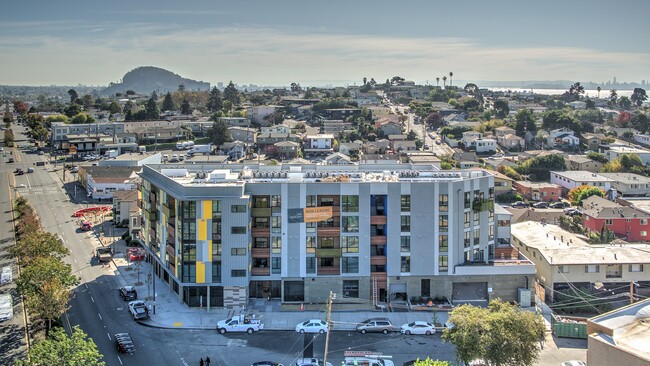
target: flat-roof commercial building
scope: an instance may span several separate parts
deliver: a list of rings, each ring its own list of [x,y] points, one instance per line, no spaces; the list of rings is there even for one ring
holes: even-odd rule
[[[250,298],[276,298],[286,303],[325,302],[330,290],[345,298],[371,306],[379,302],[401,301],[415,297],[445,296],[453,301],[487,300],[496,297],[512,300],[517,299],[517,288],[526,287],[527,278],[534,276],[534,265],[511,249],[507,240],[503,240],[500,248],[495,247],[494,177],[483,171],[441,171],[430,165],[394,164],[375,163],[354,165],[248,165],[236,164],[150,165],[143,167],[141,189],[143,216],[142,240],[154,259],[154,270],[188,306],[241,306]]]

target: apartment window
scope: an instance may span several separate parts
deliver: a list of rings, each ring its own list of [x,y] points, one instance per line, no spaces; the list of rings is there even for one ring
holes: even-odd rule
[[[268,208],[269,206],[269,197],[267,196],[254,196],[254,207],[257,208]]]
[[[182,270],[183,278],[183,282],[191,283],[195,283],[196,281],[196,265],[194,264],[185,264],[182,266],[183,272]]]
[[[430,279],[421,279],[421,296],[426,297],[430,296],[431,294],[431,290],[430,292],[431,287],[430,283]]]
[[[469,228],[470,224],[470,213],[469,211],[464,213],[464,226],[465,228]]]
[[[269,218],[267,217],[255,217],[254,219],[253,217],[253,222],[252,224],[253,228],[269,228]]]
[[[271,207],[281,207],[281,196],[279,195],[272,195],[271,198]]]
[[[318,238],[319,242],[319,248],[334,248],[335,244],[335,238],[331,237],[320,237]]]
[[[494,240],[494,225],[489,225],[488,228],[488,240]]]
[[[274,233],[280,233],[282,229],[282,220],[281,216],[275,216],[271,217],[271,232]]]
[[[342,198],[342,211],[345,212],[358,212],[359,206],[359,197],[356,195],[343,195]]]
[[[253,258],[253,267],[258,268],[268,268],[268,258]]]
[[[281,254],[282,250],[282,242],[281,237],[272,237],[272,253],[275,254]]]
[[[371,272],[386,272],[386,266],[384,265],[371,265]]]
[[[317,228],[317,222],[309,222],[307,223],[306,224],[306,232],[309,233],[315,233]]]
[[[182,214],[184,219],[196,218],[196,202],[194,201],[183,201],[181,202],[182,210]]]
[[[334,198],[332,197],[322,197],[321,195],[320,201],[320,205],[318,206],[325,207],[329,207],[334,206]]]
[[[253,239],[253,247],[256,248],[269,248],[269,238],[265,237],[257,237]]]
[[[489,210],[488,213],[488,217],[489,221],[493,221],[494,219],[494,210]]]
[[[465,231],[464,234],[464,248],[468,248],[470,246],[471,242],[471,234],[469,231]]]
[[[441,272],[447,272],[448,270],[448,256],[446,255],[439,255],[438,258],[438,270]]]
[[[464,208],[466,209],[470,208],[471,202],[471,192],[465,192],[464,195]]]
[[[640,222],[641,225],[646,225],[648,224],[648,220],[646,219],[641,219]]]
[[[212,265],[212,281],[213,283],[217,283],[221,282],[221,261],[215,262],[213,260]]]
[[[611,219],[606,219],[606,225],[611,225],[613,224],[613,220]]]
[[[411,217],[409,216],[401,216],[400,222],[401,224],[401,232],[410,232],[410,221]]]
[[[183,222],[182,225],[182,240],[185,241],[191,241],[196,240],[196,224],[195,220],[190,222]]]
[[[246,248],[231,248],[231,256],[242,256],[246,255]]]
[[[495,188],[491,187],[489,189],[489,199],[494,199],[494,189]],[[503,187],[508,185],[504,183]]]
[[[231,208],[231,213],[245,213],[247,208],[246,205],[232,205]]]
[[[231,234],[246,234],[246,227],[242,227],[234,226],[235,227],[231,227]]]
[[[307,195],[306,198],[306,207],[316,207],[317,205],[317,199],[316,195]]]
[[[480,241],[480,229],[475,229],[474,231],[474,235],[473,237],[474,241],[474,245],[478,245]]]
[[[597,265],[585,265],[585,273],[598,273],[599,271],[599,266]]]
[[[342,219],[342,224],[343,232],[358,232],[359,230],[359,217],[357,216],[343,216]]]
[[[341,238],[341,248],[343,253],[358,253],[359,251],[359,238],[356,236],[346,236]]]
[[[246,270],[244,269],[235,269],[231,270],[231,277],[246,277]]]
[[[220,218],[221,216],[222,209],[221,208],[221,201],[217,200],[213,200],[212,203],[212,215],[213,219]]]
[[[410,256],[402,256],[401,259],[401,272],[404,273],[409,273],[410,271]]]
[[[409,212],[411,207],[411,199],[410,195],[401,195],[400,204],[401,208],[401,212]]]
[[[213,241],[212,250],[212,255],[213,261],[219,257],[222,253],[222,245],[220,241],[219,242]]]
[[[643,272],[643,264],[630,264],[629,267],[629,272]]]
[[[343,283],[343,296],[345,297],[358,298],[359,296],[359,281],[357,280],[344,280]]]
[[[444,231],[444,232],[448,231],[448,216],[446,215],[439,215],[439,221],[438,225],[439,227],[439,231]]]
[[[330,257],[326,257],[322,258],[319,258],[321,268],[322,267],[333,267],[334,265],[334,258]]]
[[[215,241],[220,241],[221,239],[221,233],[222,224],[220,220],[215,220],[213,221],[212,222],[212,240]]]
[[[316,269],[316,258],[314,257],[307,257],[306,260],[306,273],[311,274],[315,273]]]
[[[188,244],[183,244],[182,248],[182,260],[185,261],[195,261],[196,259],[196,244],[192,243]]]
[[[401,236],[400,249],[401,252],[410,252],[410,236]]]
[[[558,266],[558,271],[561,273],[569,273],[569,266],[567,265],[560,265],[562,266]]]
[[[316,237],[311,236],[307,236],[306,239],[306,252],[309,253],[315,253],[316,245]]]
[[[473,225],[476,226],[480,224],[480,214],[478,213],[474,213],[473,216]]]
[[[439,235],[438,240],[438,246],[439,252],[447,252],[448,250],[448,236],[446,235]]]
[[[640,231],[640,236],[647,237],[648,235],[647,236],[647,231]]]
[[[440,194],[439,197],[439,211],[444,212],[448,211],[449,202],[448,201],[448,195],[446,194]]]
[[[608,265],[607,264],[606,273],[606,278],[621,278],[622,276],[622,265],[612,264]]]
[[[274,274],[280,274],[281,272],[281,258],[277,257],[272,257],[274,258],[271,258],[272,267],[270,268],[272,269],[271,273]]]
[[[359,261],[358,257],[342,257],[341,260],[342,273],[358,273],[359,271]]]

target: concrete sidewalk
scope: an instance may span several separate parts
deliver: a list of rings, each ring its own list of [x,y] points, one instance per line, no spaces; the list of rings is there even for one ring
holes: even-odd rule
[[[178,295],[172,292],[168,284],[153,275],[149,276],[152,272],[151,264],[143,261],[128,263],[126,256],[127,248],[122,239],[112,244],[115,251],[114,260],[105,270],[112,272],[120,286],[134,286],[138,294],[138,298],[147,301],[153,308],[153,283],[147,283],[147,278],[153,278],[156,282],[155,314],[151,311],[151,319],[141,322],[149,326],[161,328],[204,329],[216,329],[217,322],[239,313],[245,309],[210,308],[209,312],[206,308],[190,308],[179,300]],[[326,319],[326,304],[308,306],[314,308],[306,311],[281,309],[280,301],[276,299],[251,299],[246,310],[253,311],[262,320],[265,330],[294,330],[298,323],[311,319]],[[334,302],[331,318],[334,330],[354,330],[358,323],[373,317],[382,317],[389,318],[397,330],[402,324],[418,320],[433,322],[433,312],[425,311],[403,312],[371,311],[365,309],[357,310],[351,309],[337,310]],[[449,314],[445,311],[438,311],[435,320],[443,325],[447,320]],[[90,238],[96,246],[101,245],[95,236]]]

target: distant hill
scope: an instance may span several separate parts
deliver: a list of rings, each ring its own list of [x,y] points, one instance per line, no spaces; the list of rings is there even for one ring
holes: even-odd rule
[[[185,90],[192,91],[206,91],[210,89],[210,83],[188,79],[167,70],[161,68],[150,66],[142,66],[134,69],[126,73],[120,83],[110,83],[106,89],[102,90],[102,94],[109,95],[113,95],[116,93],[124,93],[128,90],[132,90],[139,94],[149,94],[155,92],[159,94],[178,90],[180,84],[185,85]]]

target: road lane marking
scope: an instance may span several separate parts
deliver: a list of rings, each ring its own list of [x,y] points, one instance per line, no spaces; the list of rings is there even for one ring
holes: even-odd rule
[[[122,361],[119,355],[118,358],[117,356],[119,363],[120,361],[120,365],[123,365]]]
[[[93,303],[95,302],[93,297],[91,295],[91,299]],[[100,317],[101,317],[101,316],[100,315]]]
[[[111,340],[112,340],[112,339],[109,333],[107,333],[108,339]]]
[[[103,322],[103,319],[100,313],[98,313],[98,315],[101,321],[102,320]]]
[[[87,290],[88,288],[88,286],[86,282],[84,285]]]
[[[73,258],[73,259],[76,265],[77,264],[78,264],[77,260]]]
[[[184,366],[188,366],[187,362],[184,359],[180,354],[180,352],[176,349],[175,351],[179,357]]]

